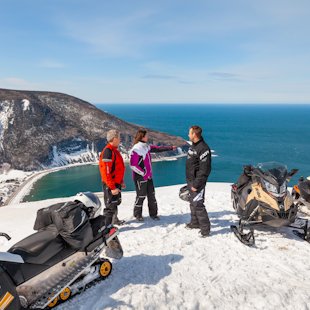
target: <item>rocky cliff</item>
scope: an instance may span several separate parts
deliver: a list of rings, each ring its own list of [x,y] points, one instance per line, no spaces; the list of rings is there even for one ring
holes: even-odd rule
[[[10,163],[12,168],[24,170],[35,170],[53,166],[59,166],[79,162],[97,162],[98,154],[106,143],[106,132],[111,129],[118,129],[121,133],[121,141],[120,149],[123,154],[127,154],[131,146],[135,133],[139,127],[124,121],[97,108],[93,105],[80,99],[64,94],[52,92],[30,91],[20,91],[0,89],[0,163]],[[182,138],[155,131],[149,130],[149,141],[154,144],[173,145],[180,146],[179,151],[186,148],[186,142]]]

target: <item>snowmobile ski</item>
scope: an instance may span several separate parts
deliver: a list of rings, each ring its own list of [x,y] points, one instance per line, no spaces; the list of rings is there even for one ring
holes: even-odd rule
[[[237,226],[233,225],[230,226],[232,232],[234,233],[239,240],[240,241],[244,244],[248,246],[253,246],[255,245],[255,241],[254,234],[253,230],[251,229],[249,233],[244,233],[239,230]]]

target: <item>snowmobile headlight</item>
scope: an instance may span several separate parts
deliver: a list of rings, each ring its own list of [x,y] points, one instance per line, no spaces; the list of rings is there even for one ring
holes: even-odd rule
[[[273,195],[275,194],[279,194],[278,193],[276,186],[266,181],[264,181],[264,185],[265,185],[267,191]]]
[[[265,185],[267,191],[273,196],[278,198],[279,197],[283,197],[286,193],[286,182],[284,182],[281,186],[279,190],[279,193],[276,186],[266,181],[264,181],[264,185]]]

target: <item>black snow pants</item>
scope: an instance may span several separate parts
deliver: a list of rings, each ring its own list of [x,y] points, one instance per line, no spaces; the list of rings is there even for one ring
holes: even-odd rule
[[[142,209],[143,203],[146,197],[148,198],[148,204],[149,214],[151,217],[156,216],[158,211],[157,202],[155,196],[155,191],[153,181],[152,179],[144,180],[143,177],[139,176],[134,179],[136,191],[136,198],[134,206],[134,216],[137,217],[141,217],[142,215]]]
[[[104,183],[103,184],[103,192],[105,207],[104,209],[105,223],[106,226],[110,225],[112,222],[113,217],[117,217],[117,207],[121,202],[121,192],[120,192],[116,195],[112,195],[112,193],[109,187]],[[120,189],[122,189],[120,185],[116,187]]]
[[[191,219],[191,223],[196,225],[198,224],[203,234],[204,233],[209,233],[210,231],[210,223],[208,215],[206,208],[204,204],[205,194],[205,188],[203,188],[199,191],[193,192],[195,191],[190,190],[190,201]],[[189,188],[191,188],[189,184]]]

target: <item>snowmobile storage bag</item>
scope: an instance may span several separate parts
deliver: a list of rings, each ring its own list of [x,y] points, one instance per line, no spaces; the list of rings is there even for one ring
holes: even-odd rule
[[[53,224],[52,212],[60,208],[65,203],[58,203],[48,207],[40,209],[37,212],[36,221],[35,219],[34,230],[40,231],[38,230],[45,230],[49,225]]]
[[[72,248],[77,249],[83,249],[91,242],[93,238],[93,234],[91,225],[87,214],[82,203],[78,202],[66,202],[56,209],[52,211],[52,221],[56,226],[59,233],[62,237]]]

